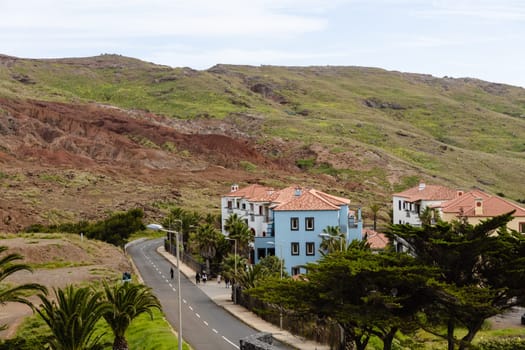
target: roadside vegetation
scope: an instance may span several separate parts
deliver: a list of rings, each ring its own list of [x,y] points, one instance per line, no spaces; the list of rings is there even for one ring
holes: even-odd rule
[[[284,318],[284,327],[317,340],[320,333],[334,347],[342,341],[347,348],[359,350],[441,349],[454,350],[499,350],[522,349],[521,330],[494,331],[488,328],[487,319],[503,313],[513,307],[525,305],[525,238],[516,232],[506,230],[505,225],[512,218],[512,213],[493,218],[474,226],[460,218],[452,223],[423,221],[423,226],[418,228],[407,225],[392,225],[387,233],[390,239],[401,238],[411,245],[411,253],[397,253],[389,249],[380,253],[372,252],[365,242],[342,240],[336,227],[326,227],[323,232],[327,234],[321,246],[323,257],[317,264],[307,264],[307,275],[292,279],[281,269],[285,262],[274,256],[268,256],[255,265],[247,265],[252,237],[244,221],[233,215],[224,225],[229,236],[220,235],[220,218],[216,215],[206,215],[176,207],[165,208],[165,217],[161,222],[163,226],[181,233],[182,253],[197,262],[211,276],[219,274],[232,284],[237,301],[268,319],[278,322],[281,314]],[[135,348],[132,344],[141,338],[136,332],[151,331],[146,322],[155,322],[161,308],[146,286],[126,284],[112,285],[105,282],[99,286],[70,287],[54,291],[58,303],[51,302],[45,294],[39,294],[43,307],[39,309],[40,321],[34,317],[27,321],[28,327],[38,330],[36,337],[21,338],[27,331],[23,326],[17,337],[4,344],[19,342],[20,349],[29,349],[37,342],[54,342],[54,349],[70,349],[56,345],[61,340],[49,330],[62,327],[76,329],[63,322],[55,324],[51,315],[75,311],[66,305],[83,304],[93,311],[90,332],[65,337],[84,339],[85,348],[95,348],[100,344],[106,350],[113,342],[113,349]],[[137,230],[142,228],[134,220],[142,216],[133,210],[131,215],[115,216],[132,220]],[[175,238],[168,235],[164,237],[166,246],[174,252]],[[129,305],[139,306],[131,315]],[[79,322],[73,318],[61,317],[69,322]],[[371,206],[370,211],[377,214],[377,206]],[[47,320],[48,329],[42,326],[42,319]],[[61,329],[56,334],[67,334],[67,329]],[[344,330],[344,339],[339,339],[340,330]],[[87,299],[78,303],[78,297]],[[105,226],[99,222],[95,227]]]

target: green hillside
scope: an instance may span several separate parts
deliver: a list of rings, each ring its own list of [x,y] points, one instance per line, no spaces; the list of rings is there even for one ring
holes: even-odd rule
[[[0,57],[0,96],[67,102],[96,102],[132,109],[146,110],[180,119],[215,118],[230,121],[247,134],[258,139],[262,150],[266,141],[279,140],[294,146],[269,155],[279,157],[279,152],[305,150],[295,162],[307,171],[331,175],[341,182],[360,183],[363,189],[384,193],[386,200],[390,193],[424,178],[428,181],[466,188],[477,186],[491,192],[503,194],[510,199],[525,201],[525,89],[471,79],[436,78],[431,76],[387,71],[379,69],[355,67],[313,67],[241,66],[219,65],[205,71],[197,71],[187,68],[171,68],[115,55],[104,55],[91,58],[48,60],[31,60]]]

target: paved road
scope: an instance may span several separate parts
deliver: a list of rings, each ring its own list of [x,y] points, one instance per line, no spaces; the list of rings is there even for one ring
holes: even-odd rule
[[[258,333],[258,331],[248,326],[217,305],[195,285],[181,274],[181,284],[183,305],[182,310],[183,327],[182,331],[184,340],[196,350],[226,350],[239,349],[239,340],[252,334]],[[140,242],[131,246],[127,250],[144,279],[144,283],[151,287],[161,302],[166,317],[173,327],[178,331],[178,306],[176,289],[177,285],[177,276],[171,281],[169,274],[170,264],[155,251],[162,242],[158,240]]]

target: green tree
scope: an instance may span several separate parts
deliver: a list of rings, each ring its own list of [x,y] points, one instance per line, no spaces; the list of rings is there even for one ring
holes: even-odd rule
[[[235,254],[228,254],[223,260],[221,264],[221,268],[223,276],[228,279],[232,281],[236,280],[237,276],[236,277],[235,271],[239,272],[240,271],[244,270],[247,264],[247,259]]]
[[[256,265],[261,265],[263,268],[267,270],[269,274],[275,277],[279,277],[283,274],[283,277],[287,277],[288,275],[286,271],[284,269],[284,261],[283,261],[278,257],[274,255],[269,255],[259,260],[258,264]]]
[[[410,245],[411,250],[418,260],[427,265],[438,267],[440,271],[439,277],[434,286],[435,293],[433,307],[428,307],[424,327],[435,334],[447,339],[449,350],[468,348],[485,320],[490,317],[500,314],[517,305],[524,305],[525,285],[522,281],[525,277],[525,238],[516,232],[507,232],[506,225],[512,218],[512,213],[499,216],[485,220],[475,226],[462,219],[449,223],[439,222],[435,225],[424,225],[420,227],[413,227],[409,225],[393,225],[388,234],[391,238],[400,237]],[[468,332],[460,339],[455,338],[455,329],[460,326],[465,327]],[[445,333],[440,332],[441,324],[445,324]]]
[[[253,288],[257,286],[266,278],[271,276],[271,272],[263,266],[259,264],[250,265],[245,269],[239,270],[237,276],[236,280],[242,288],[246,289]]]
[[[105,303],[100,303],[101,292],[96,292],[88,287],[76,288],[70,285],[62,289],[54,289],[55,300],[48,299],[45,295],[39,293],[39,297],[42,303],[37,310],[38,313],[49,327],[52,333],[48,343],[51,350],[100,350],[104,348],[104,344],[101,343],[101,337],[105,334],[95,334],[95,325],[108,310],[109,306]]]
[[[345,343],[349,346],[353,343],[360,350],[364,350],[371,336],[374,335],[382,339],[385,350],[391,349],[393,339],[398,331],[411,332],[417,328],[416,315],[426,305],[430,288],[427,283],[433,276],[433,270],[420,264],[413,258],[407,255],[389,254],[374,254],[368,249],[350,249],[325,256],[317,263],[307,264],[307,273],[304,280],[293,281],[287,280],[282,281],[266,280],[265,285],[250,289],[248,293],[274,304],[280,305],[300,316],[310,313],[321,319],[335,320],[345,332]]]
[[[127,241],[131,234],[137,231],[143,230],[145,227],[142,221],[144,214],[142,210],[137,208],[121,213],[115,213],[105,220],[99,221],[89,226],[86,230],[86,236],[89,238],[101,240],[118,246],[123,246]]]
[[[342,250],[346,249],[346,240],[344,234],[340,230],[339,226],[326,226],[322,232],[326,235],[322,237],[322,241],[320,245],[320,251],[323,255],[328,254]]]
[[[427,226],[431,225],[435,215],[433,211],[430,207],[427,206],[419,215],[420,220],[422,225],[426,225]]]
[[[103,300],[107,303],[108,307],[103,316],[110,327],[114,335],[113,350],[128,350],[128,345],[125,334],[132,321],[141,314],[146,313],[153,319],[152,309],[155,308],[161,310],[161,304],[157,297],[152,293],[151,288],[141,284],[125,283],[118,283],[110,286],[107,281],[103,281]]]
[[[29,283],[18,285],[13,287],[2,284],[5,279],[19,271],[33,271],[29,265],[16,263],[14,262],[24,259],[22,255],[15,253],[4,255],[3,254],[9,249],[5,246],[0,246],[0,252],[3,256],[0,259],[0,305],[3,305],[8,302],[16,302],[25,304],[33,308],[31,301],[27,299],[26,295],[39,292],[43,293],[47,293],[47,289],[42,285],[35,283]],[[0,330],[5,330],[8,325],[0,325]]]
[[[176,208],[172,208],[166,218],[162,221],[162,225],[172,230],[180,232],[182,235],[182,240],[183,246],[185,251],[189,251],[189,247],[188,243],[191,235],[199,225],[203,217],[197,212],[191,212],[183,209],[179,207],[174,207]]]
[[[250,229],[244,220],[242,220],[237,214],[233,214],[228,217],[225,223],[225,230],[229,233],[228,237],[236,240],[239,254],[247,258],[249,257],[249,250],[248,244],[254,240],[254,236]]]
[[[378,214],[381,208],[378,203],[375,203],[370,205],[370,210],[372,211],[373,223],[373,230],[376,231],[377,229],[377,220]]]
[[[196,233],[192,236],[194,243],[199,251],[201,256],[206,260],[206,271],[210,273],[210,260],[216,255],[218,247],[223,236],[213,225],[209,224],[205,224],[199,226]]]

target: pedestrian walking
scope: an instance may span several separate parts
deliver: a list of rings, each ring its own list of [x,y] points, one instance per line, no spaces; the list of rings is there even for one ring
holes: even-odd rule
[[[217,276],[217,283],[220,284],[221,282],[221,276],[219,273]]]
[[[225,277],[225,288],[229,288],[230,284],[230,281],[228,277]]]
[[[207,277],[208,277],[205,271],[202,273],[202,281],[204,285],[207,281]]]
[[[172,280],[174,277],[174,272],[173,267],[170,267],[170,274]]]
[[[201,277],[199,273],[200,272],[197,272],[195,277],[196,279],[196,283],[199,284],[200,282]]]

